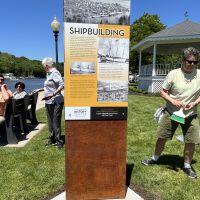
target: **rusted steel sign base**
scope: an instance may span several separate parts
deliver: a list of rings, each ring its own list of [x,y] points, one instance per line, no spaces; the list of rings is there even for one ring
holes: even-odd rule
[[[127,120],[117,120],[113,121],[65,121],[66,133],[65,139],[66,143],[66,165],[66,192],[67,200],[78,200],[101,199],[117,198],[121,199],[125,198],[125,194],[126,188],[125,184],[126,172],[126,144],[127,124]]]

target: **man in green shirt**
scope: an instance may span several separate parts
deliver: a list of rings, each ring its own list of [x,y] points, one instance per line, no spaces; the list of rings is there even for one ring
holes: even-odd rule
[[[195,149],[195,143],[200,143],[200,131],[199,122],[197,116],[197,106],[200,102],[200,70],[196,69],[196,66],[198,62],[199,52],[194,47],[190,47],[183,50],[183,55],[182,66],[181,68],[170,71],[165,80],[160,93],[162,97],[166,100],[166,108],[159,124],[158,131],[158,138],[156,143],[154,155],[149,159],[142,160],[142,164],[147,165],[156,164],[161,154],[165,147],[166,141],[172,139],[173,136],[179,124],[180,124],[183,132],[185,144],[184,151],[184,164],[183,171],[191,178],[197,178],[195,171],[191,168],[191,163]],[[174,112],[179,110],[182,109],[186,117],[184,124],[179,123],[169,118]]]

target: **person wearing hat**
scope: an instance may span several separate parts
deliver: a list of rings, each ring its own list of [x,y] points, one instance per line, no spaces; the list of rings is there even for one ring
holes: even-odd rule
[[[15,99],[19,99],[24,98],[25,95],[27,95],[27,92],[23,89],[25,89],[25,84],[22,82],[17,82],[15,85],[16,90],[13,94],[13,98]]]

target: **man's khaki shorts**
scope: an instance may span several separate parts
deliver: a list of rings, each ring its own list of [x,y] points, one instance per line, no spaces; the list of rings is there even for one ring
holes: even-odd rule
[[[185,119],[185,124],[181,124],[170,119],[169,120],[170,114],[166,111],[164,111],[164,113],[159,124],[158,130],[157,133],[158,138],[169,139],[167,140],[172,139],[173,136],[179,124],[181,125],[182,131],[183,134],[185,139],[185,143],[200,143],[200,130],[199,121],[197,115],[189,116],[189,117]]]

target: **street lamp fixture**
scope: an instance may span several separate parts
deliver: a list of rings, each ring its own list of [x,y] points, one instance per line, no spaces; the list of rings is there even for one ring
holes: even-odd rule
[[[55,44],[56,58],[56,64],[58,67],[58,34],[60,29],[60,25],[59,21],[58,21],[56,16],[55,16],[53,21],[51,23],[51,27],[55,37]]]

